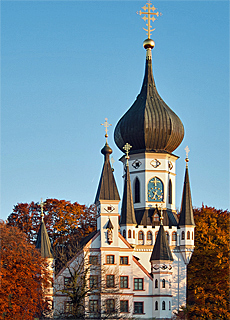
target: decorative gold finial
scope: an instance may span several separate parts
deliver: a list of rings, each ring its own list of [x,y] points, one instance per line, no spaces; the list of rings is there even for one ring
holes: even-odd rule
[[[161,203],[160,208],[160,224],[163,225],[163,219],[162,208],[162,204],[164,203]]]
[[[114,165],[115,161],[113,157],[112,156],[110,161],[112,165],[112,170],[114,173],[113,163]]]
[[[41,204],[40,202],[41,212],[41,216],[43,222],[44,215],[43,211],[44,203],[42,197],[41,200]]]
[[[127,161],[126,165],[128,166],[129,152],[132,147],[132,146],[128,143],[127,142],[123,148],[126,152],[126,157],[124,157],[128,160]]]
[[[188,159],[188,154],[190,151],[187,145],[185,149],[184,149],[186,152],[186,156],[185,160],[186,162],[186,166],[188,166],[189,158]]]
[[[105,122],[102,124],[100,125],[103,125],[105,128],[106,135],[105,133],[106,142],[107,144],[108,132],[108,127],[113,125],[108,123],[108,119],[106,118],[105,117]]]
[[[152,32],[156,29],[152,29],[151,22],[152,20],[153,22],[157,19],[153,16],[157,16],[162,15],[162,14],[158,12],[153,12],[156,10],[158,10],[153,6],[151,7],[152,4],[151,4],[149,0],[147,3],[142,9],[144,9],[144,11],[143,13],[140,9],[139,13],[137,10],[137,14],[142,15],[142,14],[145,16],[141,18],[146,22],[147,19],[148,21],[149,22],[145,25],[149,28],[148,29],[142,28],[146,31],[147,31],[148,38],[149,40],[151,36],[151,32]]]

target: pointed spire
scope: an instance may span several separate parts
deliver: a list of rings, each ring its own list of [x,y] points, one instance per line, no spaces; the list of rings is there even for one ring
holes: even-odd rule
[[[150,260],[150,262],[156,260],[168,260],[173,261],[173,259],[172,255],[164,229],[163,224],[161,224],[160,227],[159,232],[158,232],[155,244],[153,248],[152,254]]]
[[[128,153],[131,148],[131,146],[130,145],[126,143],[124,147],[123,147],[126,152],[126,158],[127,160],[126,165],[125,176],[124,187],[122,203],[121,214],[121,220],[120,225],[137,225],[134,208],[133,201],[131,185],[129,167],[128,159],[129,159]]]
[[[100,200],[120,200],[120,199],[117,187],[113,173],[114,170],[111,168],[110,159],[110,154],[112,153],[112,149],[109,146],[107,140],[108,136],[107,131],[107,129],[109,125],[106,117],[106,120],[104,124],[106,132],[105,136],[106,140],[105,146],[102,148],[101,152],[104,156],[104,163],[101,175],[95,200],[95,203]]]
[[[49,237],[47,231],[44,221],[43,217],[44,217],[43,209],[44,203],[41,198],[41,204],[40,202],[41,210],[41,218],[42,218],[40,227],[38,232],[36,244],[36,248],[40,250],[41,252],[41,256],[44,258],[53,258],[52,251],[52,249]]]
[[[185,174],[183,191],[182,198],[181,209],[179,222],[179,226],[191,225],[189,226],[195,226],[195,224],[193,214],[192,201],[190,187],[189,179],[188,166],[188,160],[189,162],[188,155],[188,148],[186,152],[187,153],[185,161],[186,161],[186,167]]]

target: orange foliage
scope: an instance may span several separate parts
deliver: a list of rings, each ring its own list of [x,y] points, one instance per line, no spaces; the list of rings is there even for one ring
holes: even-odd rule
[[[20,320],[34,320],[34,317],[39,316],[49,309],[49,305],[48,300],[44,298],[43,290],[48,287],[52,280],[49,275],[48,266],[44,259],[41,256],[39,251],[31,244],[26,241],[25,234],[15,227],[8,226],[4,222],[0,222],[1,259],[0,266],[1,285],[0,290],[0,311],[1,319]]]
[[[188,291],[189,319],[193,320],[198,319],[205,319],[209,320],[216,319],[230,319],[229,302],[229,217],[229,212],[203,206],[201,209],[194,209],[194,215],[196,227],[195,232],[195,249],[191,260],[188,266]]]
[[[72,241],[79,242],[84,237],[96,229],[96,213],[94,204],[89,207],[81,205],[76,202],[72,203],[69,201],[53,199],[46,199],[44,206],[44,212],[45,216],[44,219],[49,237],[53,245],[63,243],[67,243]],[[17,204],[8,218],[8,225],[16,226],[26,233],[27,238],[31,243],[35,243],[41,220],[40,215],[41,209],[38,203],[31,202],[30,204],[24,203]]]

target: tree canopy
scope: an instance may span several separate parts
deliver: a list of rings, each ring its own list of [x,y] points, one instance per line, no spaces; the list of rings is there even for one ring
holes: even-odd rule
[[[202,206],[202,208],[194,209],[194,215],[196,227],[195,232],[195,249],[188,267],[188,301],[189,319],[193,320],[198,319],[205,319],[209,320],[216,319],[230,319],[229,302],[229,212],[215,209],[210,207]]]
[[[51,306],[50,301],[45,296],[45,290],[51,285],[52,281],[47,262],[42,258],[40,252],[36,249],[34,245],[27,242],[25,234],[16,227],[8,226],[1,220],[0,225],[1,257],[0,266],[1,283],[0,292],[0,313],[1,319],[17,320],[21,320],[25,319],[30,320],[34,320],[34,317],[41,316],[44,312],[48,311]]]
[[[96,213],[94,204],[88,207],[75,202],[71,203],[70,201],[54,199],[47,199],[44,204],[43,210],[44,212],[44,220],[49,237],[52,244],[54,246],[58,244],[65,244],[74,241],[75,243],[80,241],[84,237],[96,229]],[[40,226],[41,218],[41,208],[39,203],[32,202],[30,203],[19,203],[13,207],[13,212],[7,217],[8,225],[12,226],[16,226],[25,233],[29,242],[36,243],[37,235]]]

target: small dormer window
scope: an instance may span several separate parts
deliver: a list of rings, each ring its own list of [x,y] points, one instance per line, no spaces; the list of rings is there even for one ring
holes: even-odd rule
[[[153,220],[156,221],[160,221],[160,220],[159,216],[156,212],[153,217]]]

